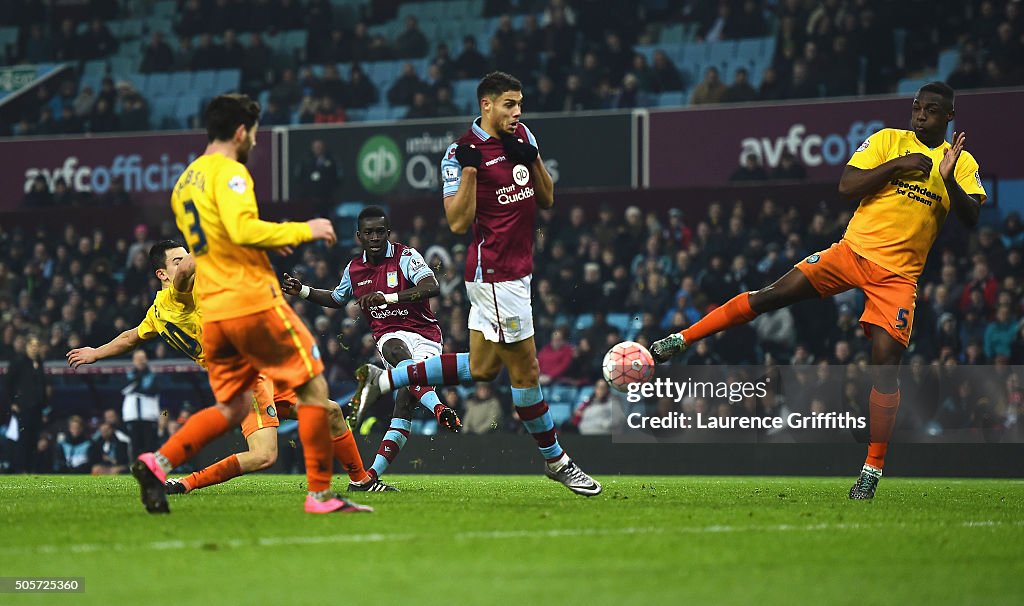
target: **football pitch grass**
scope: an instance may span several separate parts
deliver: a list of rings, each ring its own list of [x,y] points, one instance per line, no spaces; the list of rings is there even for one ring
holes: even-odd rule
[[[359,494],[355,500],[377,507],[375,514],[312,516],[302,512],[304,477],[257,475],[171,499],[171,516],[146,515],[132,477],[0,476],[0,576],[85,576],[85,593],[57,595],[0,595],[0,604],[515,604],[897,604],[1024,604],[1024,481],[884,478],[874,502],[850,502],[845,496],[853,478],[604,476],[604,495],[580,498],[541,476],[389,476],[402,493]]]

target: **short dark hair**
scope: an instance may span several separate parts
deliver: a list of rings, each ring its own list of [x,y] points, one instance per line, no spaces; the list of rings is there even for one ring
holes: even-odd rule
[[[218,96],[209,103],[204,114],[204,119],[209,141],[228,141],[232,139],[239,125],[244,125],[247,130],[251,129],[259,119],[261,110],[259,103],[251,99],[248,95],[232,93]]]
[[[391,229],[390,221],[384,209],[378,206],[367,206],[359,214],[357,218],[357,228],[365,219],[380,218],[384,218],[387,229]]]
[[[953,109],[955,94],[954,89],[944,82],[938,81],[934,81],[924,85],[919,89],[918,94],[919,95],[924,92],[934,93],[942,97],[947,104],[947,109]]]
[[[166,265],[167,251],[175,248],[184,247],[182,243],[172,240],[162,240],[153,245],[150,249],[149,254],[149,260],[153,271],[161,269],[166,269]]]
[[[485,97],[493,98],[499,96],[508,91],[522,91],[522,82],[506,72],[498,71],[494,71],[487,74],[479,83],[477,89],[477,97],[478,101]]]

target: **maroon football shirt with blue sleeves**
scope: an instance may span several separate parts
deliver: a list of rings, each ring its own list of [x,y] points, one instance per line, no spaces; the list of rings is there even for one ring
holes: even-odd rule
[[[473,242],[468,251],[464,276],[466,281],[491,283],[515,280],[531,274],[533,267],[533,248],[536,207],[534,183],[529,168],[521,164],[516,165],[507,159],[500,138],[490,136],[480,126],[478,117],[467,133],[449,146],[441,163],[441,175],[444,197],[455,195],[461,181],[461,167],[454,154],[459,144],[474,144],[483,157],[477,174],[477,204],[473,230]],[[516,131],[517,137],[539,148],[534,135],[523,123],[518,123]]]
[[[399,243],[388,242],[383,261],[378,265],[369,264],[365,253],[351,260],[344,272],[341,281],[332,293],[332,298],[341,305],[348,298],[356,298],[379,291],[385,293],[396,293],[410,288],[428,276],[434,275],[419,252],[412,248]],[[406,331],[416,333],[434,342],[442,343],[442,335],[436,319],[430,308],[428,298],[413,302],[402,302],[363,310],[375,340],[379,340],[383,335],[397,331]]]

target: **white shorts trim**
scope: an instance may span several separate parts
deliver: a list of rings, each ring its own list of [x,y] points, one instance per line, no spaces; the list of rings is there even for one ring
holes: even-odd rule
[[[376,342],[378,353],[386,368],[393,368],[384,357],[382,351],[382,345],[388,341],[393,339],[397,339],[403,342],[411,352],[413,360],[422,360],[430,357],[439,356],[442,352],[442,344],[431,340],[417,333],[406,331],[393,331],[383,335]]]
[[[488,341],[507,343],[519,342],[534,336],[534,327],[532,311],[531,288],[532,274],[516,280],[493,283],[475,282],[466,282],[467,294],[471,305],[468,321],[468,329],[481,332]]]

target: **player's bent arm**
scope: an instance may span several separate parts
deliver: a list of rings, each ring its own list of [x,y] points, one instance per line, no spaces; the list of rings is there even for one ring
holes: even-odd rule
[[[896,171],[909,169],[904,165],[910,156],[903,156],[889,161],[871,169],[862,169],[847,165],[844,170],[839,183],[839,194],[844,198],[850,200],[857,200],[878,192],[889,180]]]
[[[238,245],[264,249],[278,248],[288,246],[293,246],[312,241],[313,237],[312,230],[308,223],[290,222],[280,223],[264,221],[259,218],[254,198],[252,201],[238,201],[232,200],[219,205],[222,222],[232,242]]]
[[[140,345],[143,340],[139,335],[138,326],[125,331],[107,343],[97,348],[86,347],[74,349],[68,352],[67,357],[70,365],[74,368],[84,364],[90,364],[99,360],[123,354],[134,349]]]
[[[190,253],[183,258],[177,267],[173,283],[174,289],[180,292],[191,292],[193,286],[196,266],[194,259]]]
[[[440,295],[440,288],[435,276],[426,276],[417,283],[414,287],[401,291],[397,295],[398,302],[414,302],[432,298]]]
[[[958,218],[969,228],[973,228],[977,225],[980,216],[981,202],[980,196],[967,194],[954,179],[950,179],[944,182],[949,196],[951,205]]]
[[[535,160],[531,171],[534,179],[535,191],[535,199],[538,206],[543,209],[548,209],[554,206],[554,191],[553,180],[542,160],[539,154]]]
[[[322,307],[341,309],[345,308],[345,303],[339,303],[333,298],[331,290],[310,288],[309,296],[306,299]]]
[[[462,234],[467,232],[475,219],[476,207],[476,197],[477,169],[470,167],[464,167],[462,171],[461,181],[455,194],[444,198],[445,213],[450,229],[453,233]]]

